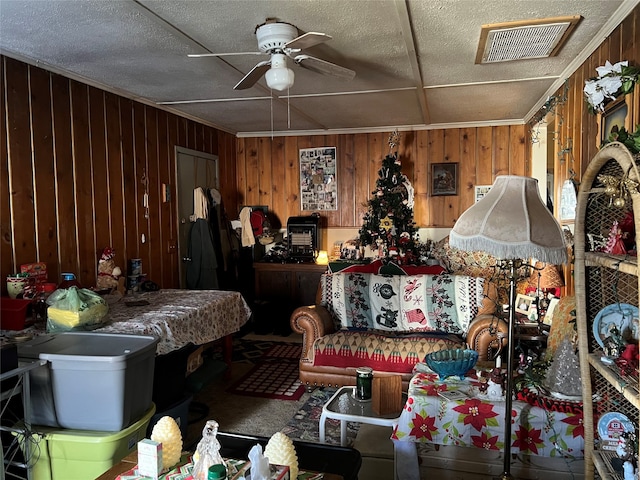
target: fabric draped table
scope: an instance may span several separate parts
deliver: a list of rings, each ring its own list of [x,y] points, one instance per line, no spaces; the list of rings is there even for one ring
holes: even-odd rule
[[[159,291],[140,293],[131,298],[126,297],[115,303],[109,305],[109,312],[104,321],[105,325],[94,331],[98,332],[154,335],[160,338],[157,348],[157,355],[167,354],[188,344],[201,345],[217,340],[237,332],[250,319],[251,311],[241,293],[233,291],[207,290],[190,290],[164,289]],[[132,301],[146,300],[149,305],[127,306],[125,302]]]
[[[490,398],[476,389],[480,383],[472,370],[463,381],[453,376],[441,382],[435,373],[416,373],[409,384],[407,401],[391,437],[396,442],[427,443],[480,448],[488,450],[504,450],[505,398]],[[583,413],[565,413],[544,409],[516,399],[512,404],[511,421],[511,452],[538,456],[582,458],[584,453]],[[460,390],[467,394],[466,398],[450,400],[440,396],[438,392]]]

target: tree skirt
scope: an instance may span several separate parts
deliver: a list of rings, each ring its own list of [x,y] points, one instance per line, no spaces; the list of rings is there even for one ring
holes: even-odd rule
[[[319,422],[323,407],[336,390],[331,388],[317,388],[311,394],[309,398],[288,423],[281,431],[290,438],[310,442],[319,443]],[[326,423],[325,430],[325,438],[327,444],[340,445],[340,420],[329,419]],[[348,446],[352,446],[354,440],[357,434],[360,424],[353,422],[347,422],[347,438]]]

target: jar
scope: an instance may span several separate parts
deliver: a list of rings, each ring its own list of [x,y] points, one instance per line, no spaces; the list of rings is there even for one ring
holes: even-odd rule
[[[47,310],[48,308],[47,299],[51,294],[57,288],[55,283],[41,283],[36,286],[36,299],[32,309],[34,323],[43,322],[47,320]]]
[[[356,369],[357,378],[356,376],[356,384],[355,395],[356,399],[361,400],[370,400],[372,395],[372,387],[373,369],[369,367],[360,367]]]
[[[75,274],[71,273],[62,273],[61,276],[62,280],[58,287],[58,288],[63,289],[70,288],[71,286],[75,286],[79,288],[81,288],[80,284],[79,283],[76,278]]]
[[[207,480],[227,480],[227,473],[225,465],[221,464],[214,464],[209,467],[208,472]]]

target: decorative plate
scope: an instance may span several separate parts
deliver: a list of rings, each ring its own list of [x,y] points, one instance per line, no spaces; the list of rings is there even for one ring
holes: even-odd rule
[[[639,308],[629,304],[618,303],[605,306],[596,316],[593,322],[593,335],[600,347],[604,349],[604,339],[610,336],[610,328],[615,324],[622,335],[624,330],[628,328],[632,330],[632,335],[637,339],[637,325],[634,325],[633,319],[639,317]]]
[[[598,434],[603,441],[616,441],[622,432],[634,432],[634,426],[627,416],[618,412],[610,412],[603,415],[598,422]]]

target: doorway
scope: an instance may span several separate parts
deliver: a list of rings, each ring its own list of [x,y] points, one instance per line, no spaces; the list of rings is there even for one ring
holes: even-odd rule
[[[218,156],[181,147],[176,147],[177,212],[179,265],[180,289],[186,289],[186,266],[183,260],[188,257],[189,235],[191,224],[190,217],[194,214],[193,193],[195,188],[200,187],[204,189],[219,188]]]

